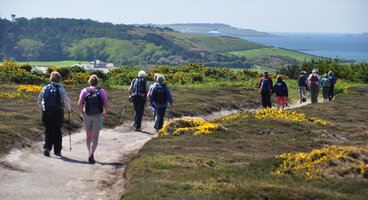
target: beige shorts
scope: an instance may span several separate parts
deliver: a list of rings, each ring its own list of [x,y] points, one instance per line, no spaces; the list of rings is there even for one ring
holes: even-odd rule
[[[102,128],[103,122],[103,116],[101,112],[101,114],[93,115],[87,115],[84,111],[83,113],[83,119],[86,131],[93,129],[94,130],[100,130]]]

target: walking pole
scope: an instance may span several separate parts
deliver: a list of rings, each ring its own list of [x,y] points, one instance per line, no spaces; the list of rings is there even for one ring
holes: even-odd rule
[[[123,110],[120,120],[119,124],[123,123],[122,122],[123,117],[125,113],[126,109],[127,106],[129,101],[129,97],[128,97]]]
[[[70,148],[70,152],[72,150],[71,143],[71,122],[70,115],[70,111],[68,111],[68,115],[69,127],[69,138]]]

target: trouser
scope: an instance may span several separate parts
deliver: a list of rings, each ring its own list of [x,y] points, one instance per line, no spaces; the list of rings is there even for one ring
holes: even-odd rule
[[[135,112],[135,120],[134,127],[138,129],[140,129],[144,111],[144,107],[146,102],[146,98],[141,96],[133,96],[133,104]]]
[[[330,88],[329,89],[329,101],[331,101],[333,99],[334,95],[334,84],[331,84]]]
[[[329,96],[330,88],[331,87],[328,87],[324,86],[322,90],[323,94],[323,99],[327,100],[328,99],[329,99],[330,94]]]
[[[166,107],[164,108],[156,108],[155,111],[155,123],[154,128],[157,129],[161,129],[163,125],[164,121],[165,111],[166,113]]]
[[[298,86],[299,98],[301,100],[306,98],[306,86]]]
[[[271,102],[271,96],[270,92],[261,91],[262,102],[262,106],[265,108],[270,107],[270,108],[272,107]]]
[[[54,147],[54,153],[56,154],[61,152],[62,146],[62,134],[61,129],[64,119],[64,113],[63,111],[55,112],[49,112],[43,111],[42,120],[43,124],[45,127],[45,140],[44,149],[46,149],[50,151],[53,145]]]
[[[311,84],[310,85],[311,101],[313,103],[317,103],[318,101],[319,89],[319,85],[313,83]]]

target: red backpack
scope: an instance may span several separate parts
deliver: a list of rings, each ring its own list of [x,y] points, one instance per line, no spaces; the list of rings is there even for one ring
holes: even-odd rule
[[[318,74],[313,73],[310,79],[310,82],[314,83],[318,83],[319,81],[317,75]]]

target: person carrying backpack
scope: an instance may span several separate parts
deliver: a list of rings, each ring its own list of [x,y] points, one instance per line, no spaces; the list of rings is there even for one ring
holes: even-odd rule
[[[286,84],[283,80],[283,76],[282,75],[278,75],[277,77],[277,81],[273,88],[272,93],[272,94],[275,93],[276,95],[276,100],[278,109],[284,110],[285,106],[288,96],[288,88]]]
[[[331,83],[329,79],[328,80],[326,73],[321,80],[322,91],[323,95],[324,102],[330,101],[329,100],[329,96],[331,95],[329,95]]]
[[[333,72],[331,71],[329,71],[328,74],[327,78],[329,79],[331,84],[329,90],[330,90],[329,93],[329,100],[330,102],[333,98],[334,96],[334,87],[336,83],[336,78]]]
[[[99,134],[103,124],[103,121],[106,119],[108,110],[108,101],[106,93],[103,89],[99,87],[99,80],[97,75],[91,75],[88,82],[89,82],[90,86],[85,88],[81,90],[78,103],[81,114],[84,124],[86,132],[86,142],[88,153],[88,160],[92,165],[96,162],[94,158],[94,154],[98,144]]]
[[[131,84],[128,90],[130,95],[132,96],[133,108],[134,106],[135,114],[135,124],[134,122],[135,131],[141,131],[141,124],[143,116],[144,110],[144,109],[146,102],[147,94],[149,90],[148,85],[148,83],[146,79],[146,74],[143,70],[138,72],[138,77],[132,80]]]
[[[271,95],[272,87],[273,83],[271,78],[269,77],[268,72],[264,72],[264,76],[260,79],[258,86],[258,87],[260,90],[262,102],[262,106],[265,108],[270,107],[270,108],[272,107],[271,102]]]
[[[158,131],[162,128],[164,120],[165,113],[168,105],[168,101],[170,104],[170,110],[172,109],[173,99],[170,91],[168,86],[164,83],[165,79],[163,75],[158,75],[157,79],[158,83],[159,84],[155,84],[152,88],[152,91],[150,95],[150,100],[152,105],[155,110],[155,123],[154,128]]]
[[[42,121],[45,128],[45,143],[43,148],[45,156],[50,157],[50,152],[54,147],[54,154],[57,156],[61,156],[62,144],[62,134],[61,129],[64,119],[64,109],[71,113],[71,107],[69,98],[63,86],[60,84],[62,80],[61,76],[57,71],[53,71],[50,76],[51,83],[50,83],[43,87],[38,97],[38,103],[42,109]]]
[[[157,77],[161,75],[159,73],[155,73],[154,76],[154,78],[153,78],[155,82],[154,83],[150,85],[149,90],[149,92],[147,94],[147,98],[151,99],[150,98],[151,93],[152,95],[152,90],[155,86],[155,85],[159,84],[158,81]],[[156,113],[154,108],[153,103],[154,102],[150,101],[151,110],[153,111],[154,118],[155,120],[155,113]]]
[[[297,80],[298,90],[299,95],[300,103],[302,103],[306,102],[306,91],[309,90],[308,85],[308,81],[306,76],[306,72],[304,71],[303,70]]]
[[[318,98],[320,87],[320,77],[317,73],[318,70],[317,69],[313,69],[311,74],[309,75],[308,79],[309,85],[311,96],[311,101],[312,103],[316,103],[318,102]]]

